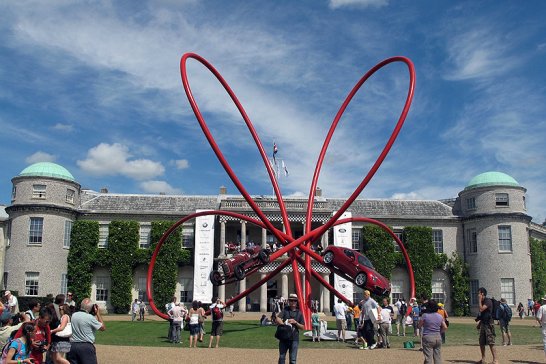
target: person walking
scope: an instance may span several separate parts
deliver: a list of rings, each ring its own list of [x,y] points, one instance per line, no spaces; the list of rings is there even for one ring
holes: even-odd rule
[[[135,298],[135,299],[131,306],[131,320],[134,321],[135,321],[137,315],[139,311],[139,303],[137,298]]]
[[[280,315],[276,316],[276,321],[277,325],[287,324],[292,326],[292,334],[290,340],[279,340],[279,355],[278,364],[285,364],[286,354],[289,351],[289,364],[296,364],[299,344],[299,330],[304,330],[304,318],[302,313],[298,308],[298,296],[295,294],[290,294],[288,300],[288,307],[285,308]]]
[[[80,307],[80,311],[73,313],[71,320],[72,326],[71,349],[67,356],[67,358],[71,364],[97,364],[96,350],[94,345],[95,341],[95,335],[97,331],[105,331],[106,329],[97,304],[93,304],[90,298],[84,298],[81,303]]]
[[[486,363],[486,350],[485,346],[489,345],[491,353],[493,357],[493,364],[498,364],[496,348],[495,347],[495,331],[493,323],[494,323],[492,312],[493,303],[491,299],[486,297],[487,295],[487,290],[483,287],[479,287],[478,292],[479,316],[475,319],[478,321],[477,328],[479,331],[479,341],[481,356],[481,363]]]
[[[375,349],[377,345],[375,339],[375,331],[374,327],[377,321],[381,314],[381,308],[374,299],[370,297],[370,291],[365,290],[363,294],[363,301],[361,317],[363,317],[364,321],[363,326],[364,334],[364,338],[368,346],[367,348],[371,350]]]
[[[521,319],[523,319],[525,314],[525,310],[522,302],[520,302],[517,307],[517,311],[520,318]]]
[[[312,340],[313,342],[317,341],[320,342],[320,316],[318,313],[316,308],[313,308],[312,311],[311,319],[312,327]]]
[[[543,343],[543,347],[546,357],[546,297],[545,295],[542,299],[542,305],[535,313],[535,318],[539,324],[541,328]]]
[[[438,311],[437,311],[444,319],[444,321],[447,327],[449,324],[447,311],[444,308],[444,304],[442,303],[438,303]],[[441,331],[442,344],[445,344],[445,340],[446,336],[445,335],[445,331]]]
[[[497,309],[496,316],[498,319],[499,324],[502,336],[502,340],[503,346],[512,345],[511,334],[509,326],[512,316],[512,310],[508,305],[505,298],[501,298],[499,307]]]
[[[345,303],[339,298],[337,302],[334,306],[334,313],[336,318],[337,336],[337,341],[345,342],[345,334],[347,327],[346,317],[347,307]]]
[[[428,300],[426,304],[426,309],[420,319],[418,324],[422,334],[422,346],[424,358],[424,364],[442,364],[441,352],[442,340],[441,333],[447,331],[447,326],[444,317],[438,313],[438,304],[433,300]]]

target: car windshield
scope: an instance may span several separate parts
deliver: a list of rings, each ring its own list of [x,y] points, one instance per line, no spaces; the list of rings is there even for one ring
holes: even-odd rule
[[[359,264],[363,265],[375,270],[375,269],[370,260],[366,257],[362,255],[360,255],[359,254],[358,259]]]

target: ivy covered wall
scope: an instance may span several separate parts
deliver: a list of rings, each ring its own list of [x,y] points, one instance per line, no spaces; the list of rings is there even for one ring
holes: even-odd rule
[[[148,265],[157,243],[163,234],[174,222],[168,221],[160,221],[152,222],[151,231],[151,246],[147,249],[139,249],[140,227],[138,222],[125,220],[113,221],[109,224],[108,246],[104,249],[98,249],[99,235],[99,225],[98,221],[76,220],[73,225],[70,250],[68,256],[68,289],[73,292],[77,300],[90,296],[94,268],[103,267],[111,271],[111,291],[110,300],[115,313],[127,313],[130,308],[132,298],[133,276],[135,268],[139,265]],[[181,228],[174,231],[163,245],[157,259],[153,277],[154,300],[158,308],[163,308],[166,303],[170,301],[175,291],[178,274],[178,267],[191,264],[191,250],[181,249]]]

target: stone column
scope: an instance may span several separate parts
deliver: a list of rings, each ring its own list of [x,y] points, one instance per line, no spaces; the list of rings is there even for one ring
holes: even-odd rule
[[[321,285],[320,288],[320,308],[325,314],[329,315],[331,311],[330,306],[330,291],[326,288]],[[329,274],[322,274],[322,278],[327,281],[329,281]]]
[[[246,247],[246,221],[241,221],[241,240],[240,245],[241,251],[245,249]],[[239,302],[239,312],[246,312],[246,302],[247,298],[243,297]],[[243,292],[246,288],[246,278],[245,278],[240,281],[239,282],[239,288],[240,288],[239,292]]]
[[[220,222],[220,238],[219,251],[220,249],[219,255],[224,257],[225,253],[225,240],[226,226],[226,222],[222,220]],[[219,297],[221,301],[225,302],[225,285],[221,285],[219,286],[218,287],[218,297]]]
[[[262,248],[266,248],[267,246],[267,230],[264,228],[262,228],[262,240],[261,244]]]
[[[260,312],[264,312],[262,313],[268,312],[267,292],[267,282],[260,287]],[[264,278],[265,278],[266,274],[261,272],[260,276],[260,280]]]
[[[288,283],[289,285],[288,278],[288,273],[282,272],[281,273],[281,296],[287,299],[289,294],[289,290]]]

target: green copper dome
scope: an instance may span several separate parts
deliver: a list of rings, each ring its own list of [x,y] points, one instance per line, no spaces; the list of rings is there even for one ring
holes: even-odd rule
[[[466,185],[465,190],[482,187],[493,186],[509,186],[520,187],[519,183],[512,177],[504,173],[500,172],[490,171],[478,175],[471,179],[467,186]]]
[[[71,173],[65,168],[57,164],[49,162],[40,162],[31,165],[24,169],[18,176],[40,176],[57,178],[66,180],[75,182],[75,180]]]

